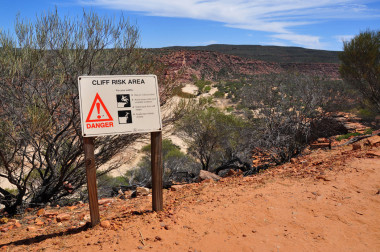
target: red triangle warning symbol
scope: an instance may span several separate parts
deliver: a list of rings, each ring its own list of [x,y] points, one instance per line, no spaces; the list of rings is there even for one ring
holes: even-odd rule
[[[86,120],[86,122],[96,122],[109,121],[113,121],[113,119],[105,105],[100,97],[98,93],[97,93],[93,102]],[[96,108],[95,110],[94,112],[94,108]]]

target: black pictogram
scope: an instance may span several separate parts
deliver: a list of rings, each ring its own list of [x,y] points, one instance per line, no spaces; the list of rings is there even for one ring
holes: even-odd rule
[[[132,123],[132,115],[131,110],[124,110],[122,111],[118,111],[119,124],[127,124]]]
[[[119,94],[117,95],[116,96],[117,102],[117,106],[118,108],[131,107],[131,102],[130,95],[128,94]]]

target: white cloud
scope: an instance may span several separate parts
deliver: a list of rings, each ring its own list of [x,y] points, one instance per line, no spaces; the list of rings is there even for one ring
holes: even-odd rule
[[[333,37],[339,42],[349,41],[353,38],[354,38],[355,35],[338,35]]]
[[[220,22],[229,27],[257,31],[263,31],[273,33],[274,37],[294,43],[303,46],[313,48],[319,48],[323,45],[318,37],[309,35],[295,34],[291,29],[296,26],[303,26],[308,24],[321,22],[333,19],[344,19],[367,18],[376,16],[380,16],[378,12],[369,10],[366,5],[357,2],[368,2],[368,0],[322,0],[316,1],[294,0],[183,0],[142,0],[138,1],[134,0],[78,0],[80,4],[101,6],[108,8],[140,12],[146,15],[152,16],[188,18]]]
[[[260,42],[261,45],[278,46],[288,46],[288,44],[284,43],[285,42],[273,41],[269,41],[271,42],[265,41]]]
[[[214,40],[208,40],[210,41],[206,41],[198,42],[200,41],[194,42],[196,41],[190,42],[186,45],[193,46],[205,46],[214,44],[218,44],[218,41]]]
[[[215,40],[209,40],[211,41],[200,42],[202,43],[198,43],[195,45],[209,45],[216,44],[219,42]]]
[[[320,42],[320,38],[318,36],[302,35],[289,33],[285,33],[283,34],[276,34],[272,35],[272,37],[284,40],[289,41],[295,44],[304,46],[308,48],[323,48],[324,46],[324,44]]]

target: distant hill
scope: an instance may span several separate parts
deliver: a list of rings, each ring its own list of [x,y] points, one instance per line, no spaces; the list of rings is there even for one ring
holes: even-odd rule
[[[247,58],[269,62],[282,63],[340,63],[338,56],[339,51],[331,51],[308,49],[297,47],[268,46],[252,45],[236,45],[214,44],[213,45],[203,46],[182,46],[166,47],[161,49],[174,50],[186,50],[203,51],[216,52],[233,55],[245,58]]]
[[[298,62],[290,62],[282,63],[259,60],[254,57],[247,57],[214,51],[195,50],[179,47],[170,49],[166,48],[160,49],[154,49],[154,53],[158,56],[157,60],[161,62],[167,67],[166,74],[181,79],[180,81],[191,82],[194,76],[199,79],[202,78],[215,81],[248,78],[252,76],[257,75],[295,71],[300,73],[313,75],[325,78],[336,79],[340,78],[339,71],[339,63],[309,62],[302,63]]]

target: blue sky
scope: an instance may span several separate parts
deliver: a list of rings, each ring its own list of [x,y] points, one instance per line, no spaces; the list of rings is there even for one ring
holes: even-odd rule
[[[86,0],[62,0],[58,1],[38,0],[0,0],[0,28],[12,31],[17,13],[32,21],[44,11],[53,10],[56,5],[60,14],[73,16],[80,15],[83,9],[94,11],[102,15],[117,16],[122,12],[129,17],[131,22],[137,24],[141,33],[141,46],[145,48],[154,48],[179,45],[186,46],[192,46],[214,44],[235,44],[296,46],[315,49],[342,50],[342,40],[348,40],[360,32],[368,29],[375,30],[380,30],[380,1],[362,0],[355,1],[347,0],[207,0]]]

